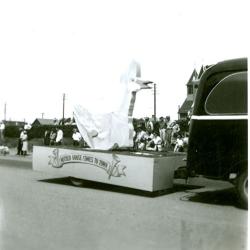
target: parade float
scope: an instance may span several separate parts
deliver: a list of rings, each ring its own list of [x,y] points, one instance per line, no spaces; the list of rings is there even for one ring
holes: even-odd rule
[[[121,76],[119,88],[122,93],[119,106],[109,112],[98,114],[93,113],[79,105],[74,106],[74,118],[79,131],[89,148],[85,149],[75,148],[36,146],[33,149],[33,169],[37,171],[45,171],[71,177],[72,183],[76,185],[80,184],[85,180],[93,181],[126,187],[148,191],[152,192],[167,189],[173,186],[174,171],[179,167],[183,165],[184,154],[171,152],[136,152],[132,150],[134,130],[132,122],[133,112],[137,93],[144,89],[150,89],[151,81],[146,81],[141,79],[141,71],[140,66],[137,62],[132,61],[127,71]]]

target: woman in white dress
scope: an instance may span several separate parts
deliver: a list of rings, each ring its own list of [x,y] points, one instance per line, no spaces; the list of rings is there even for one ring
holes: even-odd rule
[[[27,131],[24,131],[21,137],[22,142],[23,144],[22,145],[22,149],[24,157],[26,154],[27,156],[28,146],[28,140]]]

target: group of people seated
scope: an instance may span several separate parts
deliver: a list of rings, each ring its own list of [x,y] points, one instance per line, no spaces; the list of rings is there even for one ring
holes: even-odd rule
[[[143,150],[158,151],[162,151],[162,141],[158,134],[154,131],[155,132],[151,133],[148,131],[143,130],[142,128],[138,128],[138,129],[134,142],[134,148],[138,150]]]
[[[151,120],[147,117],[145,119],[141,119],[136,125],[135,123],[134,146],[135,150],[140,150],[161,151],[166,151],[183,152],[187,147],[188,142],[188,138],[187,133],[181,133],[179,124],[175,121],[171,123],[169,115],[166,118],[162,117],[157,121],[155,120],[157,119]]]

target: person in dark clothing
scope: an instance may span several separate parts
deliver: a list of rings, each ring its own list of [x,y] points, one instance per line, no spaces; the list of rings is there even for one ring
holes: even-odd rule
[[[48,145],[46,146],[50,145],[50,131],[48,130],[46,130],[44,136],[44,145]]]
[[[22,140],[21,138],[18,138],[17,151],[17,155],[23,155],[22,146],[23,145]]]
[[[158,134],[159,134],[160,126],[159,122],[158,121],[154,121],[156,122],[153,122],[153,129],[154,127],[153,132],[154,132]]]
[[[22,147],[23,145],[22,138],[24,131],[22,128],[19,128],[20,133],[17,143],[17,155],[23,155]]]
[[[50,133],[50,145],[54,145],[55,143],[56,136],[57,134],[55,129],[52,129]]]

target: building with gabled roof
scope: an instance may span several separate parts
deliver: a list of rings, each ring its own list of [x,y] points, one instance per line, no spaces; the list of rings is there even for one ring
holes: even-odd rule
[[[178,111],[178,115],[179,119],[187,119],[189,113],[191,112],[193,103],[197,90],[199,82],[199,80],[204,72],[209,66],[206,66],[202,65],[199,71],[199,73],[197,73],[196,69],[194,69],[186,85],[187,87],[187,96],[185,100],[181,106]]]
[[[5,125],[6,126],[13,126],[24,127],[27,123],[28,122],[22,121],[17,121],[7,120],[3,120],[3,122]]]
[[[53,119],[48,119],[40,118],[36,118],[32,124],[32,126],[47,125],[55,125],[56,122],[55,121],[57,120]]]
[[[196,85],[198,78],[198,74],[196,70],[197,69],[194,69],[186,85],[187,87],[187,96],[185,100],[181,106],[178,111],[178,115],[179,119],[186,119],[188,116],[189,111],[192,109],[192,106],[194,98],[196,91]]]

